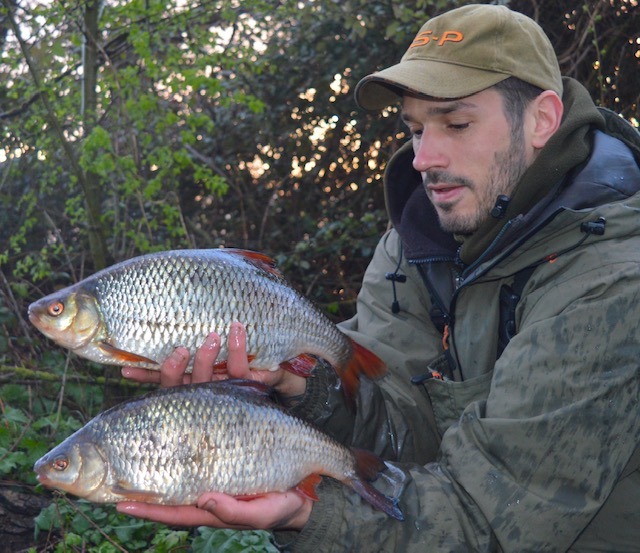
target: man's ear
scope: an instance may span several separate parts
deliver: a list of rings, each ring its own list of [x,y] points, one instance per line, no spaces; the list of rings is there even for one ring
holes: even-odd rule
[[[564,107],[561,99],[555,91],[548,90],[541,93],[530,105],[529,109],[534,121],[531,137],[531,145],[538,150],[545,146],[550,137],[556,132],[561,123]]]

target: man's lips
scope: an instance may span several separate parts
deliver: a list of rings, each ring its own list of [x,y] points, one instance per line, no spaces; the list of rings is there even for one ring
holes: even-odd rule
[[[434,203],[438,203],[451,202],[459,198],[459,197],[464,191],[465,187],[461,185],[427,185],[427,189]]]

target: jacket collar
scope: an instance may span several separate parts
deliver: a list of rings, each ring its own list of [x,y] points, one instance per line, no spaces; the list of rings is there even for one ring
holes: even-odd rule
[[[454,259],[458,244],[451,233],[446,233],[441,229],[434,206],[429,200],[423,187],[420,173],[413,169],[412,162],[414,155],[410,140],[396,152],[387,166],[385,173],[385,198],[391,222],[401,237],[404,255],[409,261],[420,262],[437,259]]]

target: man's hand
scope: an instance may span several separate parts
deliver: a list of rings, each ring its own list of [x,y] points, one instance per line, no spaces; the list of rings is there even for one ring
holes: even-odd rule
[[[203,525],[220,528],[230,528],[242,530],[251,529],[302,529],[308,520],[312,509],[312,501],[293,491],[279,493],[269,493],[251,500],[239,500],[227,495],[218,493],[205,493],[198,500],[197,505],[189,506],[172,506],[130,502],[122,502],[117,505],[118,511],[132,516],[175,526],[187,526],[194,527]]]
[[[241,323],[231,323],[227,340],[228,356],[226,373],[214,372],[214,365],[221,348],[220,336],[215,333],[210,334],[195,354],[192,374],[186,374],[185,370],[189,360],[189,351],[183,347],[178,347],[160,366],[159,370],[151,370],[133,367],[123,367],[122,372],[123,377],[145,383],[158,383],[163,387],[167,387],[191,383],[200,383],[230,378],[252,379],[274,387],[284,398],[303,394],[306,388],[306,379],[279,368],[274,371],[250,369],[246,349],[246,331]]]
[[[204,525],[222,528],[249,529],[301,529],[308,520],[312,507],[312,501],[293,491],[279,493],[269,493],[251,500],[238,500],[228,495],[210,492],[202,495],[198,500],[197,505],[181,506],[158,505],[134,502],[120,502],[117,507],[118,511],[137,517],[172,525],[187,526],[197,526]],[[214,333],[208,336],[204,343],[196,352],[192,374],[185,373],[189,358],[188,350],[183,347],[177,348],[161,365],[159,371],[128,367],[122,369],[123,376],[143,383],[158,383],[164,387],[190,383],[200,383],[229,378],[253,379],[274,387],[285,397],[303,394],[306,387],[306,380],[281,369],[271,371],[250,369],[246,349],[246,331],[240,323],[233,323],[229,328],[228,343],[227,372],[222,374],[214,372],[214,365],[221,348],[220,337]]]

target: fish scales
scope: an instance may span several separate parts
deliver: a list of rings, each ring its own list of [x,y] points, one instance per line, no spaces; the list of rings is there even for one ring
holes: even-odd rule
[[[253,272],[247,272],[248,264],[235,262],[233,258],[215,266],[205,263],[192,262],[191,258],[168,257],[155,260],[142,274],[148,275],[152,289],[157,289],[158,281],[169,283],[169,289],[162,294],[153,295],[164,300],[164,304],[150,305],[146,293],[134,295],[135,304],[130,303],[128,317],[119,320],[117,311],[120,301],[111,306],[108,299],[116,296],[118,290],[98,289],[106,311],[113,320],[113,334],[125,336],[130,320],[134,321],[136,328],[134,337],[123,341],[123,349],[131,348],[134,352],[141,341],[151,342],[157,358],[166,357],[176,345],[184,345],[193,350],[202,340],[202,336],[213,330],[218,330],[222,334],[232,321],[246,321],[247,339],[255,356],[255,366],[266,365],[273,368],[279,363],[278,354],[290,344],[283,357],[293,357],[297,354],[294,323],[303,324],[311,338],[321,338],[314,330],[319,326],[302,311],[292,290],[281,281],[261,275],[259,282],[252,278]],[[265,324],[269,313],[265,313],[265,308],[273,310],[274,305],[265,305],[260,296],[272,296],[277,298],[279,305],[269,326]],[[135,321],[137,308],[147,310],[146,319]],[[217,318],[210,320],[202,316],[208,313],[216,314]],[[274,333],[268,343],[261,339],[268,333]],[[226,344],[223,340],[221,356],[226,357]],[[121,278],[111,283],[116,289],[120,286]],[[177,268],[181,278],[176,279],[173,272]],[[277,315],[284,312],[288,314],[287,318]],[[225,309],[216,308],[220,304],[225,305]],[[159,321],[150,326],[147,321]],[[332,352],[333,361],[339,357]],[[158,264],[162,270],[155,271]]]
[[[324,474],[346,482],[356,477],[354,456],[348,449],[314,427],[291,415],[262,396],[228,381],[169,388],[126,402],[99,415],[38,461],[34,467],[42,482],[97,502],[111,502],[134,498],[162,504],[193,504],[203,492],[216,491],[243,496],[290,489],[310,474]],[[80,475],[72,471],[68,481],[62,482],[55,479],[65,476],[51,467],[62,457],[76,460],[69,462],[83,467],[87,475]]]
[[[347,396],[352,397],[361,372],[373,378],[383,375],[387,368],[378,357],[350,339],[309,300],[289,285],[285,278],[275,269],[273,261],[261,254],[243,250],[218,249],[214,250],[178,250],[145,255],[125,261],[103,270],[75,284],[32,303],[29,307],[29,317],[33,324],[47,336],[83,357],[106,364],[129,365],[157,370],[160,364],[178,346],[184,346],[191,352],[187,372],[191,372],[194,353],[212,331],[221,336],[221,350],[217,359],[224,363],[228,355],[226,334],[232,322],[241,322],[247,331],[247,350],[251,369],[274,370],[280,367],[307,377],[316,362],[308,355],[316,355],[328,361],[336,370],[343,382]]]
[[[248,343],[255,357],[253,366],[274,369],[285,358],[295,357],[301,351],[322,354],[333,364],[343,363],[345,352],[350,353],[345,336],[332,326],[317,309],[288,285],[285,280],[256,267],[239,256],[226,254],[224,250],[190,250],[145,256],[90,277],[80,289],[95,295],[101,307],[105,338],[111,340],[119,349],[136,352],[143,348],[156,361],[162,360],[180,344],[193,351],[210,331],[216,331],[222,335],[233,321],[245,322]],[[226,344],[223,339],[221,357],[226,357]]]

